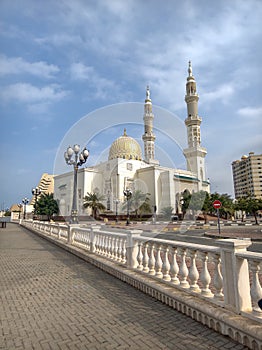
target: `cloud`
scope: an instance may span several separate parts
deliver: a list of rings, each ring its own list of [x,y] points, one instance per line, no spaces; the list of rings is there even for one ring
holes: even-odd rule
[[[218,85],[214,91],[207,92],[203,92],[201,95],[201,100],[203,104],[208,104],[214,101],[218,101],[218,100],[224,104],[227,104],[232,96],[233,96],[235,91],[234,87],[232,83],[228,83],[226,84]]]
[[[56,74],[61,70],[55,65],[49,64],[43,61],[35,62],[31,63],[26,61],[22,58],[18,57],[9,58],[3,55],[0,55],[0,75],[4,76],[7,75],[28,74],[42,78],[52,78]]]
[[[68,92],[61,89],[59,85],[53,84],[42,87],[37,87],[27,83],[15,83],[17,84],[12,84],[8,86],[4,87],[0,93],[0,97],[4,102],[13,101],[25,103],[49,102],[53,102],[58,101],[62,99],[67,96]]]
[[[72,80],[83,81],[88,81],[89,85],[93,91],[92,97],[99,99],[104,99],[109,97],[113,89],[115,92],[118,88],[114,81],[103,77],[99,74],[96,71],[93,66],[88,66],[81,62],[72,63],[70,67],[70,74]]]
[[[71,78],[74,80],[94,80],[94,74],[95,76],[94,68],[92,67],[87,66],[84,64],[80,62],[76,63],[72,63],[70,68]]]
[[[243,107],[245,108],[241,108],[236,112],[242,117],[257,118],[261,118],[262,116],[262,107],[256,107],[258,108],[252,107]]]

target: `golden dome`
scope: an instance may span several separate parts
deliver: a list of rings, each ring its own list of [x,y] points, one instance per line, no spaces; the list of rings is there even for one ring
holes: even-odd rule
[[[124,134],[117,139],[113,142],[110,148],[108,160],[120,158],[125,159],[130,159],[141,160],[142,158],[142,153],[141,148],[139,144],[136,140],[131,137],[127,136],[126,131],[126,129],[124,129]]]

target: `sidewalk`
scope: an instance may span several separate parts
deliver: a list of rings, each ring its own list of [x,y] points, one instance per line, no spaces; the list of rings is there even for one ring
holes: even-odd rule
[[[169,307],[142,293],[128,285],[15,224],[8,224],[6,229],[0,229],[0,349],[24,349],[28,350],[33,349],[90,349],[94,350],[119,349],[149,349],[153,350],[164,349],[189,350],[194,349],[203,350],[228,349],[241,350],[246,348],[227,337],[219,334]]]

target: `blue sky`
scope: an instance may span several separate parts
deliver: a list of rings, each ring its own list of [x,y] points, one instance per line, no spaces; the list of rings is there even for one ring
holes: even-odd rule
[[[112,141],[122,133],[123,127],[127,125],[128,134],[140,140],[146,85],[150,85],[154,107],[155,122],[159,127],[157,138],[158,155],[162,165],[170,158],[174,166],[185,167],[179,130],[184,133],[183,123],[186,116],[186,106],[184,100],[188,61],[191,60],[199,94],[199,114],[202,118],[202,145],[207,148],[207,172],[210,179],[212,192],[233,193],[231,162],[252,151],[262,154],[262,105],[261,34],[262,2],[258,0],[224,0],[213,2],[206,0],[165,1],[113,0],[38,1],[32,0],[17,1],[0,0],[0,78],[1,148],[0,199],[1,209],[20,202],[22,198],[31,196],[31,188],[37,185],[42,174],[71,170],[65,165],[57,167],[57,163],[62,164],[61,154],[68,143],[78,143],[90,149],[89,165],[104,159]],[[107,112],[101,117],[103,111]]]

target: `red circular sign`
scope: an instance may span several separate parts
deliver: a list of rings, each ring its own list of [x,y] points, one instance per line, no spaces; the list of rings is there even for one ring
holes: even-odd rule
[[[215,200],[213,203],[213,207],[216,209],[218,209],[222,207],[222,204],[219,200]]]

